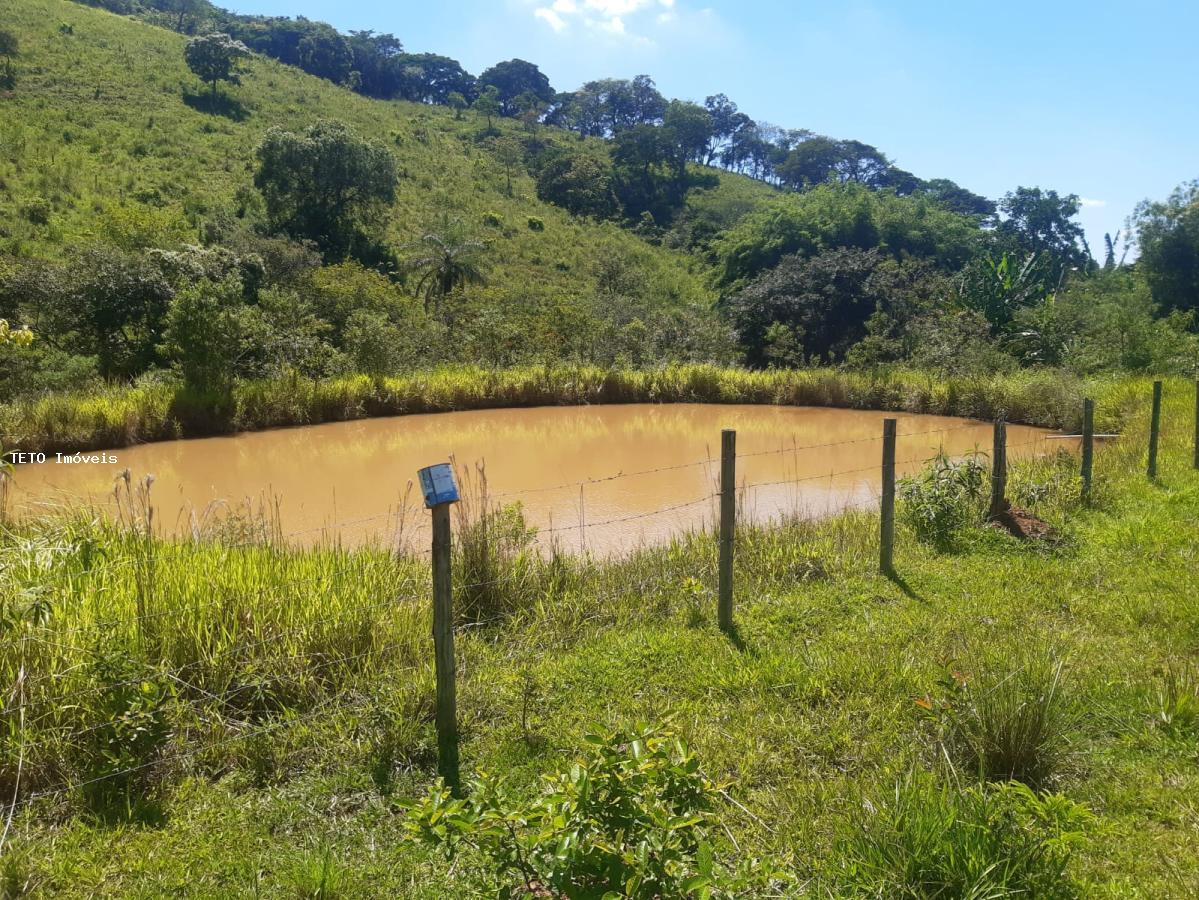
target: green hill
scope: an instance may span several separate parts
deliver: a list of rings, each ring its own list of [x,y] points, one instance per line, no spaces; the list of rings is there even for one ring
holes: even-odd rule
[[[254,57],[240,86],[226,87],[219,114],[209,111],[205,90],[183,61],[184,36],[140,22],[60,0],[3,0],[0,17],[20,41],[17,86],[0,101],[0,252],[17,257],[60,257],[72,247],[94,238],[112,238],[131,226],[171,230],[178,221],[186,239],[198,241],[204,228],[240,217],[252,221],[259,199],[252,186],[255,147],[272,125],[297,131],[320,119],[334,118],[392,149],[402,174],[398,197],[386,224],[386,242],[397,247],[448,220],[458,220],[490,245],[488,289],[497,304],[548,296],[569,297],[592,293],[598,260],[620,260],[634,271],[642,293],[654,303],[709,308],[713,298],[702,263],[687,253],[653,245],[615,224],[583,221],[537,199],[532,179],[523,170],[514,173],[511,197],[504,168],[479,135],[482,124],[473,112],[458,118],[447,108],[371,100],[269,59]],[[721,174],[718,188],[692,193],[695,213],[726,226],[771,190],[744,177]],[[538,132],[553,141],[576,141],[564,132],[542,128]],[[495,123],[505,133],[523,133],[520,125],[509,120]]]

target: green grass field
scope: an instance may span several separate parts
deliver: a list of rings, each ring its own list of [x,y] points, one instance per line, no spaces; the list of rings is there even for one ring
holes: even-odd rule
[[[666,722],[690,743],[706,773],[730,784],[719,808],[721,858],[768,857],[790,875],[776,890],[786,896],[849,894],[847,842],[869,811],[889,810],[896,783],[926,772],[954,796],[976,777],[958,764],[925,707],[939,708],[947,676],[996,689],[1047,662],[1060,666],[1058,726],[1042,753],[1042,786],[1087,807],[1091,813],[1061,882],[1060,895],[1182,897],[1199,892],[1195,753],[1199,735],[1195,569],[1199,530],[1199,474],[1192,469],[1193,385],[1167,381],[1160,479],[1153,485],[1144,476],[1147,417],[1145,382],[1113,383],[1105,400],[1124,398],[1124,438],[1098,452],[1095,507],[1079,507],[1073,456],[1021,465],[1009,494],[1062,531],[1058,547],[1025,544],[987,528],[969,528],[952,553],[936,553],[900,528],[895,581],[876,576],[875,513],[738,534],[736,640],[715,628],[715,545],[705,534],[613,562],[520,557],[484,601],[502,619],[458,632],[463,767],[507,774],[521,794],[580,752],[591,728]],[[120,528],[79,519],[10,529],[3,538],[5,735],[2,796],[24,798],[9,830],[0,875],[6,885],[42,896],[488,896],[497,889],[474,857],[451,863],[406,836],[404,809],[435,777],[426,563],[376,551],[290,550],[255,536],[249,522],[198,543],[164,546],[137,536],[141,508],[134,488]]]

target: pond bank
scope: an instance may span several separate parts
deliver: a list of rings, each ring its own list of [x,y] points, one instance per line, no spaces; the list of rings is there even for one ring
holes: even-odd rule
[[[1129,405],[1138,379],[1107,377],[1086,382],[1056,369],[996,376],[947,376],[910,370],[855,372],[827,369],[753,371],[702,365],[681,365],[652,370],[607,369],[596,367],[528,367],[503,370],[452,368],[392,377],[348,376],[319,380],[298,377],[239,382],[228,395],[203,393],[172,384],[106,387],[87,392],[57,394],[0,405],[0,428],[4,449],[51,452],[118,448],[148,442],[396,415],[510,407],[628,403],[740,403],[868,409],[987,419],[1002,415],[1013,423],[1077,430],[1084,394],[1097,401],[1097,428],[1115,431]]]

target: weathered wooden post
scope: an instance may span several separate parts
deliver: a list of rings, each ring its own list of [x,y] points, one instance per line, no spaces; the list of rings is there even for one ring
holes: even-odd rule
[[[1194,449],[1194,459],[1193,464],[1195,469],[1199,471],[1199,380],[1197,380],[1195,385],[1196,389],[1195,420]]]
[[[456,660],[454,646],[454,626],[451,573],[452,537],[449,506],[460,499],[450,464],[438,464],[420,470],[419,475],[426,506],[432,513],[433,634],[435,658],[436,702],[435,716],[438,748],[438,772],[455,797],[460,791],[458,741],[456,715]]]
[[[1150,480],[1155,480],[1158,472],[1157,460],[1159,444],[1162,392],[1162,382],[1158,380],[1153,382],[1153,390],[1147,473]]]
[[[1000,516],[1006,511],[1007,462],[1006,449],[1006,421],[1001,417],[994,420],[992,461],[991,494],[989,516],[993,518]]]
[[[736,431],[726,428],[722,432],[721,455],[718,595],[718,623],[721,630],[730,631],[733,626],[733,566],[735,523]]]
[[[1082,500],[1084,504],[1089,504],[1091,499],[1094,445],[1094,402],[1090,399],[1084,399],[1083,416],[1081,479],[1082,477]]]
[[[880,517],[880,574],[889,575],[894,573],[893,559],[894,537],[896,473],[895,468],[897,420],[892,418],[883,419],[883,432]]]

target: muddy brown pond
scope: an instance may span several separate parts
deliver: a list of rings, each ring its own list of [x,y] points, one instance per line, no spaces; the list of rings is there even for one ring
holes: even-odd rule
[[[126,467],[135,480],[154,475],[150,496],[160,532],[170,535],[204,534],[259,515],[293,542],[398,543],[417,550],[426,548],[428,520],[414,482],[418,468],[452,458],[475,484],[482,465],[493,502],[520,502],[541,543],[606,554],[668,539],[671,535],[714,523],[721,429],[736,429],[741,516],[759,522],[790,515],[819,516],[878,503],[883,418],[898,417],[897,466],[900,476],[916,471],[941,448],[953,457],[991,448],[991,424],[956,418],[823,408],[687,404],[637,404],[486,410],[373,419],[145,445],[110,451],[117,463],[59,465],[51,454],[45,463],[17,467],[14,505],[22,514],[67,504],[114,513],[113,484]],[[1069,442],[1049,439],[1044,429],[1008,426],[1010,458],[1053,452]]]

